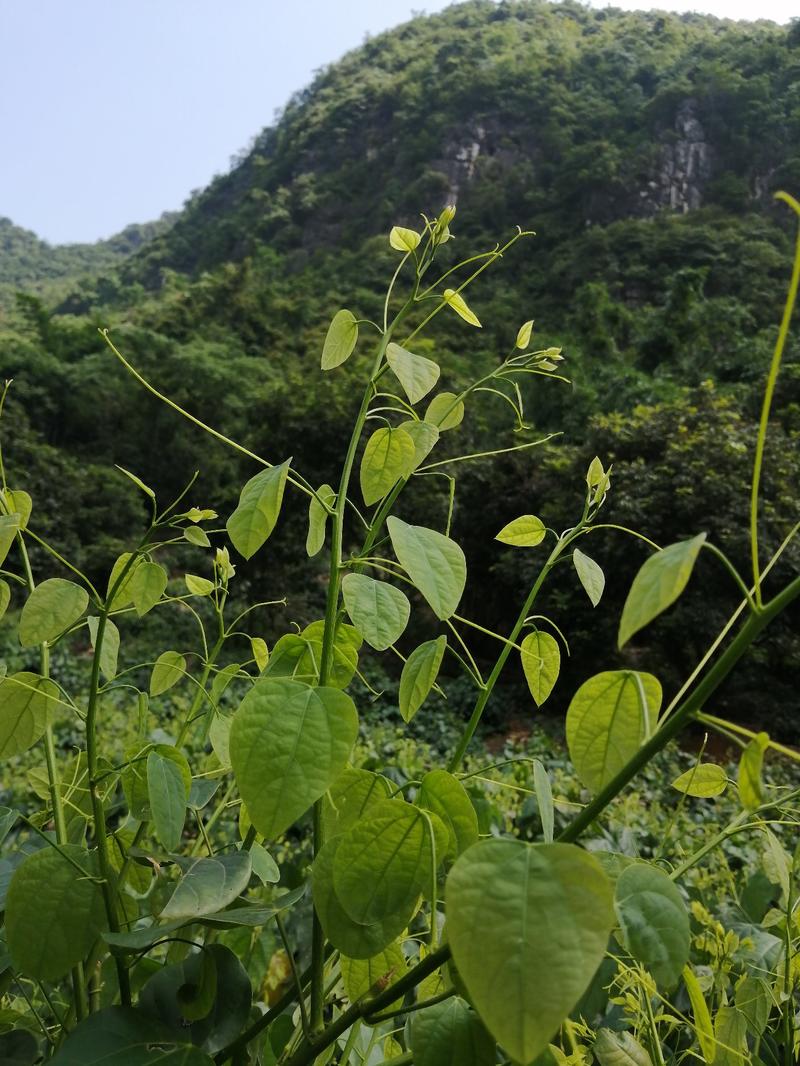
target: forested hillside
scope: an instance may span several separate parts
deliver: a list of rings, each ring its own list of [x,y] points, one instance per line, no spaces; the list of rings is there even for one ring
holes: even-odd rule
[[[141,519],[141,498],[112,464],[123,464],[161,492],[176,490],[198,468],[197,503],[231,508],[251,467],[149,396],[114,360],[97,329],[108,326],[121,350],[150,380],[194,414],[276,461],[290,456],[314,485],[331,480],[353,403],[348,367],[336,376],[319,376],[319,352],[330,315],[344,305],[363,318],[379,318],[383,291],[396,264],[387,231],[454,203],[457,256],[483,252],[521,226],[537,235],[521,242],[469,297],[485,328],[473,331],[454,315],[437,319],[435,350],[451,388],[468,367],[489,366],[511,348],[520,322],[533,317],[542,346],[561,345],[571,385],[537,378],[525,394],[527,427],[516,431],[514,413],[494,395],[450,437],[454,454],[480,451],[489,435],[510,445],[549,433],[563,434],[545,448],[495,457],[458,480],[455,520],[475,581],[475,611],[501,630],[509,591],[528,580],[517,557],[497,566],[491,537],[523,507],[560,529],[574,521],[586,465],[595,453],[615,468],[608,521],[634,525],[662,544],[706,528],[746,556],[747,481],[759,401],[788,279],[793,225],[771,195],[779,188],[800,192],[800,25],[744,24],[691,15],[590,10],[574,2],[472,0],[375,38],[331,67],[288,103],[278,124],[262,131],[236,166],[191,200],[164,233],[142,229],[88,252],[44,247],[4,222],[0,231],[0,284],[25,290],[0,318],[2,376],[15,378],[4,415],[6,466],[38,502],[37,529],[52,530],[91,573],[100,572],[119,551],[122,534]],[[764,537],[774,548],[786,534],[798,506],[800,381],[795,340],[779,388],[765,475]],[[704,558],[692,599],[697,647],[687,648],[668,614],[646,638],[660,645],[665,688],[683,672],[739,595],[725,571]],[[271,596],[289,595],[289,606],[275,627],[320,617],[321,590],[295,581],[286,548],[305,536],[306,509],[295,507],[263,558],[240,572]],[[622,595],[643,554],[613,535],[595,546],[609,583],[590,633],[574,634],[584,672],[595,656],[608,664]],[[732,712],[753,720],[769,717],[777,734],[791,704],[800,650],[790,617],[772,640],[767,664],[773,683],[769,706],[749,690],[745,668]],[[557,621],[583,593],[566,571],[550,595],[549,610]],[[34,294],[35,283],[67,274],[88,276],[54,298]],[[422,478],[404,507],[430,516],[431,479]]]

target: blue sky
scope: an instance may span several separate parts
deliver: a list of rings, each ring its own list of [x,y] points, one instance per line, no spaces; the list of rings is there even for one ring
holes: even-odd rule
[[[0,213],[54,243],[92,240],[112,235],[130,222],[143,222],[180,207],[190,191],[203,186],[270,121],[293,92],[304,87],[316,71],[372,35],[408,19],[414,11],[435,12],[449,5],[445,0],[210,0],[0,0],[0,38],[4,46],[0,69],[0,127],[4,154],[0,163]],[[728,17],[790,19],[797,0],[665,0],[658,7],[705,10]],[[617,6],[644,7],[642,0],[618,0]]]

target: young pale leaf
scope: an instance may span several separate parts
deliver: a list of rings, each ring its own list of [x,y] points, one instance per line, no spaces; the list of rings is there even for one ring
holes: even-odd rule
[[[572,557],[573,563],[579,579],[593,606],[596,607],[599,603],[605,587],[605,578],[602,568],[589,556],[575,548]]]
[[[257,637],[250,637],[250,641],[253,657],[259,670],[262,671],[266,668],[269,660],[269,652],[267,644],[263,638]]]
[[[156,497],[155,492],[136,475],[119,464],[115,464],[116,468],[126,476],[142,492],[155,502]]]
[[[335,314],[331,322],[324,342],[321,360],[321,367],[324,371],[333,369],[344,363],[351,355],[356,345],[358,337],[358,322],[350,310],[342,309]]]
[[[353,959],[342,956],[341,961],[341,969],[343,982],[348,999],[353,1003],[371,994],[374,995],[395,983],[407,972],[408,966],[400,943],[395,941],[369,959]]]
[[[763,757],[769,743],[769,737],[767,733],[761,732],[748,743],[741,755],[738,772],[738,785],[740,800],[744,808],[748,810],[753,810],[760,806],[764,801],[762,778]]]
[[[470,799],[462,784],[451,774],[443,769],[428,772],[422,780],[417,800],[417,805],[436,814],[441,820],[448,832],[449,841],[445,857],[454,859],[478,840],[478,822],[476,812]]]
[[[416,249],[420,242],[421,236],[418,232],[404,227],[395,226],[390,230],[389,240],[391,247],[396,250],[407,253],[412,252]]]
[[[446,886],[447,929],[455,965],[482,1020],[514,1062],[531,1063],[543,1050],[584,993],[605,954],[614,921],[612,885],[595,858],[577,846],[561,844],[533,845],[510,839],[482,840],[463,854],[451,869]]]
[[[0,566],[4,562],[20,528],[21,517],[20,513],[0,514]]]
[[[405,594],[399,589],[385,582],[376,580],[366,575],[350,573],[342,579],[342,591],[346,610],[353,624],[367,643],[376,650],[385,650],[395,643],[405,630],[410,614],[410,604]]]
[[[409,914],[404,911],[397,912],[382,920],[364,924],[353,920],[344,909],[334,888],[333,867],[340,846],[346,838],[342,833],[328,840],[314,861],[312,879],[314,907],[327,939],[344,955],[351,959],[369,959],[385,949],[405,930],[416,908]]]
[[[107,617],[105,626],[100,654],[100,669],[106,680],[111,681],[116,677],[118,657],[120,645],[120,637],[119,630],[111,619]],[[89,616],[87,620],[93,652],[96,648],[99,618],[95,616]]]
[[[466,561],[462,550],[456,542],[435,531],[425,527],[410,525],[391,515],[387,520],[387,526],[394,551],[400,563],[439,619],[445,620],[455,612],[461,599],[466,581]]]
[[[360,469],[360,481],[362,493],[365,503],[369,506],[384,498],[400,478],[409,476],[413,468],[415,459],[415,448],[413,439],[401,428],[381,427],[372,434],[365,447]]]
[[[554,809],[551,785],[548,773],[540,760],[534,759],[533,764],[534,788],[536,796],[543,833],[544,843],[552,843],[554,836]]]
[[[51,680],[30,672],[24,671],[4,677],[0,683],[0,759],[11,758],[29,749],[41,739],[58,706],[59,694],[57,687]]]
[[[481,327],[481,323],[478,318],[469,307],[461,294],[455,290],[449,288],[444,290],[443,297],[446,304],[450,307],[465,321],[469,324],[479,328]]]
[[[190,919],[220,911],[234,902],[239,895],[248,887],[251,871],[251,859],[247,851],[210,857],[185,860],[181,862],[183,873],[166,905],[161,912],[160,918],[165,920]]]
[[[141,561],[134,571],[128,584],[129,594],[138,617],[142,617],[150,611],[160,600],[166,589],[168,581],[167,573],[161,565],[150,561]]]
[[[188,591],[191,595],[199,596],[203,597],[211,595],[214,591],[215,586],[213,582],[206,578],[197,575],[186,573],[184,577],[185,584]]]
[[[193,545],[200,547],[211,547],[210,540],[206,532],[198,526],[190,525],[183,530],[183,538]]]
[[[309,504],[309,525],[306,542],[306,552],[309,557],[313,557],[324,547],[325,532],[328,516],[328,508],[334,504],[337,495],[329,484],[323,484],[317,491],[317,496],[311,498]]]
[[[598,1032],[592,1049],[599,1066],[653,1066],[651,1058],[646,1049],[627,1031],[615,1031],[602,1027]]]
[[[544,524],[538,517],[531,515],[523,515],[504,526],[495,538],[502,543],[517,547],[535,547],[544,540],[546,533],[546,528]]]
[[[17,489],[18,490],[7,489],[4,493],[0,493],[4,497],[6,504],[6,509],[10,515],[16,514],[19,515],[19,528],[23,530],[27,528],[32,510],[32,498],[26,491]]]
[[[464,1000],[457,996],[410,1015],[408,1034],[415,1066],[494,1066],[497,1060],[495,1041],[490,1035],[477,1015]]]
[[[438,427],[427,421],[420,421],[410,420],[400,424],[400,428],[409,434],[414,444],[415,452],[412,470],[416,470],[424,461],[437,443],[440,435]]]
[[[434,388],[440,376],[440,366],[432,360],[412,353],[392,342],[387,345],[386,356],[388,364],[400,382],[411,404],[416,404]]]
[[[149,801],[154,830],[159,841],[166,850],[174,852],[179,846],[184,824],[189,795],[189,789],[180,768],[173,759],[166,757],[157,749],[148,753],[146,769]]]
[[[253,874],[261,881],[262,885],[277,884],[280,880],[280,871],[275,861],[269,853],[261,844],[255,842],[251,845],[250,854]]]
[[[690,929],[688,912],[680,892],[666,873],[649,863],[635,862],[623,871],[617,881],[615,891],[615,907],[625,947],[634,958],[648,969],[659,987],[669,991],[676,986],[689,957]]]
[[[698,798],[710,798],[720,795],[725,791],[728,781],[726,773],[721,766],[711,763],[701,763],[677,777],[672,783],[672,787],[676,789],[683,794]]]
[[[535,631],[528,634],[521,643],[521,661],[528,687],[537,706],[542,706],[551,693],[560,672],[560,649],[557,640],[549,634],[541,631]]]
[[[596,675],[581,685],[570,703],[566,719],[566,738],[571,759],[583,784],[593,792],[597,792],[610,782],[652,733],[661,703],[661,687],[656,678],[649,674],[632,671],[608,671]]]
[[[586,478],[587,485],[590,489],[595,487],[600,484],[605,476],[605,472],[602,463],[596,455],[592,460],[587,471]]]
[[[264,470],[248,481],[242,489],[238,505],[226,523],[226,529],[233,545],[245,559],[251,558],[273,532],[279,516],[290,463],[290,459],[281,464]]]
[[[36,586],[22,608],[19,625],[19,639],[23,648],[52,641],[79,619],[83,614],[89,602],[89,596],[83,588],[75,583],[61,578],[51,578]]]
[[[693,1025],[706,1063],[713,1063],[716,1056],[717,1046],[710,1014],[699,983],[692,969],[687,965],[683,971],[683,978],[692,1008],[693,1020]]]
[[[431,883],[433,850],[431,836],[431,823],[435,832],[437,864],[444,857],[448,844],[448,832],[435,815],[427,814],[402,801],[387,801],[372,809],[364,820],[357,822],[338,838],[341,842],[333,862],[333,887],[339,902],[351,920],[364,925],[386,921],[402,914],[407,924],[417,907],[420,896]]]
[[[176,651],[171,650],[162,653],[155,662],[151,676],[149,690],[150,696],[157,696],[167,691],[181,680],[186,672],[186,661],[183,655]]]
[[[434,425],[441,432],[456,428],[463,421],[465,410],[463,402],[454,394],[450,392],[442,392],[434,396],[427,408],[425,416],[425,422]]]
[[[6,898],[5,919],[8,948],[15,970],[26,977],[54,982],[66,975],[72,967],[85,958],[105,927],[105,915],[100,885],[81,874],[81,869],[97,877],[96,857],[80,846],[65,843],[59,850],[46,846],[28,855],[13,873]]]
[[[515,346],[519,349],[523,350],[527,348],[530,342],[533,329],[534,321],[530,320],[521,325],[516,338]]]
[[[230,756],[236,782],[255,829],[268,841],[278,837],[324,795],[346,764],[357,736],[358,718],[353,702],[345,693],[330,687],[311,688],[296,681],[260,679],[245,697],[235,715],[230,734]]]
[[[706,534],[702,533],[690,540],[678,542],[657,552],[646,560],[634,579],[623,609],[619,630],[618,644],[620,648],[637,632],[670,606],[680,595],[688,582],[698,554],[706,538]]]
[[[0,579],[0,620],[3,617],[9,605],[11,598],[11,590],[8,582]]]
[[[408,658],[403,667],[399,689],[399,708],[401,715],[406,722],[410,722],[425,701],[435,683],[443,658],[446,647],[446,636],[442,635],[417,647]]]

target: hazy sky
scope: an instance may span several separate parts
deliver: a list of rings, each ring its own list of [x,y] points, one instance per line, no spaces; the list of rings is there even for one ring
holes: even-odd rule
[[[447,0],[221,0],[0,0],[0,41],[4,42],[0,76],[0,213],[52,242],[87,241],[112,235],[130,222],[146,221],[179,207],[192,189],[204,186],[274,115],[292,93],[306,85],[315,71],[374,34],[408,19],[414,11],[435,12],[449,5]],[[732,18],[770,18],[784,23],[797,13],[797,0],[667,0],[654,6],[676,10],[698,10]],[[652,6],[641,0],[618,0],[616,6],[631,8]]]

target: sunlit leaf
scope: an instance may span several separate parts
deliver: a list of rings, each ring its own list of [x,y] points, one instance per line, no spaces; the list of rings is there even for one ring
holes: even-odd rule
[[[515,343],[516,348],[523,350],[527,348],[530,342],[534,324],[534,320],[529,320],[519,328]]]
[[[342,590],[345,607],[352,622],[367,643],[377,650],[385,650],[395,643],[405,630],[410,614],[410,602],[402,591],[387,582],[376,580],[366,575],[350,573],[342,579]]]
[[[463,785],[450,773],[442,769],[437,769],[429,772],[423,777],[416,803],[421,807],[431,811],[439,817],[447,830],[449,839],[446,855],[454,859],[478,840],[478,822],[475,810]]]
[[[106,680],[111,681],[116,677],[118,657],[120,645],[120,636],[119,631],[112,619],[106,618],[100,656],[100,669]],[[99,620],[97,616],[89,616],[87,620],[93,651],[96,649]]]
[[[159,695],[167,691],[181,680],[186,672],[186,660],[178,651],[170,650],[160,654],[154,665],[150,679],[149,692],[151,696]]]
[[[415,452],[413,470],[417,469],[424,461],[438,442],[440,434],[438,427],[427,421],[420,421],[410,420],[399,424],[401,428],[410,435],[414,444]]]
[[[367,441],[360,466],[360,484],[364,501],[369,507],[388,494],[399,479],[409,476],[413,468],[415,460],[415,450],[414,441],[404,429],[384,426],[376,430]]]
[[[389,239],[391,247],[395,250],[408,253],[414,251],[420,242],[421,236],[417,231],[399,226],[393,226],[390,232]]]
[[[24,671],[4,677],[0,683],[0,758],[6,759],[26,751],[39,741],[44,734],[57,709],[59,696],[58,688],[51,680],[30,672]]]
[[[420,526],[410,525],[391,515],[386,522],[393,548],[399,562],[438,617],[443,620],[449,618],[456,610],[463,594],[466,578],[466,561],[462,550],[456,542],[433,530]]]
[[[447,642],[446,636],[442,635],[434,640],[426,642],[415,649],[408,658],[403,667],[399,689],[399,708],[401,715],[406,722],[410,722],[427,698],[436,681],[443,658]]]
[[[455,290],[449,288],[444,290],[443,297],[444,301],[450,307],[467,323],[476,327],[482,327],[479,319],[469,307],[461,294]]]
[[[700,798],[708,798],[720,795],[726,790],[728,780],[727,775],[722,767],[711,763],[701,763],[682,774],[672,782],[672,787],[689,796]]]
[[[518,547],[532,547],[538,545],[544,540],[546,533],[546,528],[544,524],[538,517],[531,515],[524,515],[514,520],[502,528],[495,538],[502,543]]]
[[[246,851],[181,861],[182,875],[170,898],[160,913],[160,917],[167,920],[188,919],[222,910],[234,902],[247,887],[251,871],[251,858]]]
[[[703,533],[689,540],[678,542],[657,552],[646,560],[635,577],[624,606],[620,623],[618,643],[620,648],[637,632],[670,606],[680,595],[687,584],[699,552],[707,536]]]
[[[342,309],[335,314],[331,322],[324,342],[321,360],[321,367],[323,371],[332,369],[344,363],[352,353],[358,340],[358,322],[350,310]]]
[[[82,587],[71,581],[60,578],[51,578],[36,586],[24,604],[21,612],[19,626],[19,637],[21,645],[25,648],[53,640],[77,621],[83,614],[89,602],[89,595]]]
[[[142,617],[150,611],[160,600],[166,589],[168,581],[167,573],[161,565],[154,562],[143,560],[136,567],[132,574],[128,583],[128,592],[138,617]]]
[[[596,607],[599,603],[605,587],[605,576],[601,567],[589,556],[575,548],[572,556],[572,560],[579,579],[593,606]]]
[[[328,516],[328,508],[334,504],[336,497],[334,490],[327,484],[323,484],[317,491],[317,496],[310,498],[308,519],[309,525],[306,542],[306,551],[309,557],[313,557],[324,547],[325,532]]]
[[[457,427],[463,421],[465,410],[463,402],[454,394],[450,392],[442,392],[434,396],[427,408],[425,415],[425,422],[436,426],[441,433]]]
[[[557,640],[548,633],[539,630],[529,633],[520,644],[522,666],[529,689],[537,706],[542,706],[551,693],[560,672],[560,649]]]
[[[740,759],[738,773],[738,787],[741,803],[745,809],[753,810],[760,806],[764,801],[762,778],[763,757],[769,743],[769,737],[767,733],[761,732],[749,742],[743,751]]]
[[[387,345],[386,356],[387,362],[402,386],[411,404],[416,404],[434,388],[440,376],[440,367],[436,362],[408,351],[392,342]]]
[[[251,558],[272,533],[279,517],[290,461],[286,461],[280,465],[265,469],[248,481],[242,489],[238,505],[226,523],[226,529],[234,547],[246,559]]]

